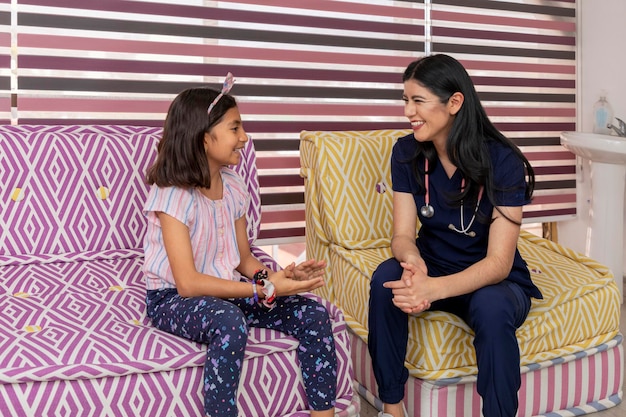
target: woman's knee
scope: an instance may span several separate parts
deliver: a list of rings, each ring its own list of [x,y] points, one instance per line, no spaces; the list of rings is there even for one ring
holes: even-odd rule
[[[487,286],[476,291],[473,295],[470,304],[469,315],[473,324],[472,326],[475,330],[480,328],[489,331],[498,332],[509,329],[514,330],[522,324],[526,317],[529,311],[530,301],[517,284],[511,283],[503,282],[496,285]]]
[[[373,273],[371,280],[371,291],[375,293],[381,290],[387,292],[391,291],[384,287],[383,284],[390,281],[398,280],[402,275],[403,269],[398,261],[394,258],[390,258],[380,264]]]

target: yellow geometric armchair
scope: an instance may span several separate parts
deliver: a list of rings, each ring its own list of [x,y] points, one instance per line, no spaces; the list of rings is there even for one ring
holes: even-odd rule
[[[520,391],[519,417],[551,413],[555,415],[583,414],[616,405],[622,399],[622,336],[619,332],[619,291],[607,267],[557,244],[523,231],[517,245],[545,299],[534,301],[527,320],[517,331],[521,354],[522,387]],[[351,331],[353,363],[360,393],[373,404],[380,408],[366,344],[368,335],[367,322],[370,277],[379,263],[391,256],[390,243],[392,228],[392,198],[390,164],[392,146],[398,138],[407,134],[403,129],[378,131],[302,132],[300,145],[301,173],[305,183],[306,219],[306,248],[307,256],[328,261],[327,284],[317,293],[341,307]],[[406,364],[410,374],[405,400],[410,415],[445,417],[449,415],[479,417],[480,399],[475,388],[476,363],[470,328],[458,317],[446,312],[426,312],[409,319],[410,331]]]

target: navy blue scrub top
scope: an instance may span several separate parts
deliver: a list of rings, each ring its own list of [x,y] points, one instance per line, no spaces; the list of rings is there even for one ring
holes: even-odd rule
[[[462,175],[458,169],[449,179],[441,163],[437,163],[434,169],[429,175],[429,201],[434,210],[434,214],[430,219],[421,215],[420,208],[425,205],[425,190],[417,183],[412,162],[418,143],[411,134],[399,139],[393,148],[391,164],[392,172],[392,187],[394,191],[409,193],[413,195],[421,225],[416,242],[421,255],[427,266],[429,276],[442,276],[459,272],[486,257],[490,224],[484,219],[491,219],[494,205],[484,192],[479,205],[479,213],[469,229],[477,235],[473,237],[449,229],[450,223],[461,231],[461,207],[448,203],[446,196],[459,194],[462,183]],[[507,190],[496,194],[497,206],[522,206],[530,202],[525,196],[526,183],[523,163],[511,149],[499,142],[491,141],[488,146],[490,150],[493,170],[493,180],[497,188]],[[542,298],[540,291],[532,282],[526,263],[516,248],[513,266],[508,279],[519,284],[529,297]],[[467,227],[474,213],[475,204],[464,204],[464,226]],[[421,154],[416,164],[423,169],[424,165],[424,158]]]

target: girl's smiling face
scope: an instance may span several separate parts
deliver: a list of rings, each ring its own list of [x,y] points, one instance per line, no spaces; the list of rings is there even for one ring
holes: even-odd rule
[[[405,102],[404,109],[404,114],[409,120],[414,133],[415,139],[419,141],[432,141],[437,145],[441,145],[445,146],[446,141],[456,114],[459,110],[455,104],[457,100],[451,100],[455,95],[461,93],[456,93],[444,102],[427,88],[422,85],[412,78],[404,83],[403,101]]]
[[[241,157],[240,151],[248,140],[248,136],[244,129],[238,107],[232,107],[225,113],[220,122],[213,126],[209,133],[205,133],[204,144],[205,150],[209,164],[212,169],[228,165],[236,165],[239,161]]]

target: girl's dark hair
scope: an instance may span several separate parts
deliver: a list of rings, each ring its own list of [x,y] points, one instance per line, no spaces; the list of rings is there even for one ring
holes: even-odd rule
[[[237,106],[236,100],[228,94],[222,96],[207,115],[208,107],[217,96],[219,91],[205,87],[189,88],[181,93],[171,102],[164,124],[163,134],[158,146],[158,154],[155,162],[147,171],[146,180],[147,184],[155,184],[160,187],[175,186],[184,188],[197,187],[210,188],[211,178],[204,143],[205,133],[209,133],[213,126],[220,122],[225,113],[230,109]]]
[[[527,180],[525,196],[529,200],[532,196],[535,182],[534,171],[528,160],[515,144],[498,131],[489,119],[481,103],[470,76],[460,62],[444,53],[424,57],[409,64],[403,75],[403,82],[414,80],[437,96],[442,103],[446,103],[455,92],[463,93],[464,101],[453,122],[446,146],[449,160],[461,171],[467,185],[457,196],[453,196],[453,201],[459,204],[463,200],[470,202],[476,202],[481,184],[489,199],[497,207],[496,192],[505,190],[496,190],[492,176],[490,151],[487,145],[489,141],[499,142],[511,148],[524,164]],[[432,142],[418,142],[417,152],[413,159],[417,180],[423,186],[423,167],[417,167],[416,160],[421,153],[429,160],[429,172],[433,169],[437,163],[436,152]]]

